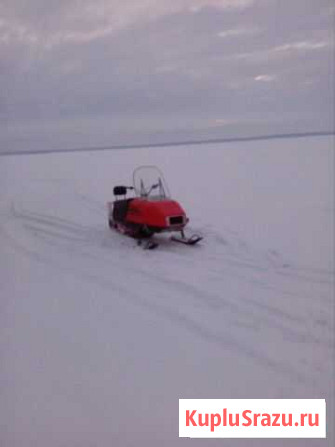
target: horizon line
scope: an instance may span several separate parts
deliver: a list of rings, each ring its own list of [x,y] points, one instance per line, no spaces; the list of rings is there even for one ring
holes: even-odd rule
[[[19,150],[0,152],[0,156],[23,155],[31,155],[48,154],[63,153],[86,152],[94,152],[112,150],[134,149],[170,147],[196,145],[208,144],[231,143],[229,142],[257,141],[274,139],[297,138],[325,136],[335,135],[335,131],[304,132],[294,133],[259,135],[257,136],[211,138],[200,140],[189,140],[154,143],[125,144],[91,147],[79,147],[64,149],[66,148],[45,149]]]

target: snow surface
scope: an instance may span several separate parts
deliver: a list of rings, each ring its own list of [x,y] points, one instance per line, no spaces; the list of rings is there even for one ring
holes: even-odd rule
[[[1,157],[0,162],[1,403],[0,407],[1,447],[169,446],[189,445],[278,446],[334,446],[334,221],[334,166],[333,137],[310,138],[153,149],[116,150],[107,152]],[[178,398],[327,398],[328,440],[191,440],[178,438]],[[111,199],[114,184],[129,184],[133,168],[144,164],[157,165],[163,170],[173,196],[182,203],[190,218],[189,232],[201,232],[207,237],[199,246],[187,247],[170,242],[166,236],[158,237],[161,246],[155,251],[141,250],[135,241],[108,230],[105,203]]]

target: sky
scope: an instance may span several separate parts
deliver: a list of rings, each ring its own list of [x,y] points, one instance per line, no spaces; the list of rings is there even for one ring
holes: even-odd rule
[[[60,0],[56,2],[41,0],[0,0],[0,152],[61,149],[126,144],[139,144],[215,138],[225,138],[300,132],[334,132],[334,18],[335,8],[333,0],[180,0],[176,1],[166,0]]]

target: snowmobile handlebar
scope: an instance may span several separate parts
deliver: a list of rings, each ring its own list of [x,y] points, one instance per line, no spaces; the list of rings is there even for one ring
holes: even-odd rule
[[[153,184],[150,188],[148,192],[147,191],[146,196],[149,196],[152,190],[153,190],[159,187],[160,186],[158,182],[157,184]]]

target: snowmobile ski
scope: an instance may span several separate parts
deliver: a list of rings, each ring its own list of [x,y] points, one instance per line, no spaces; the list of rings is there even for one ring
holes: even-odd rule
[[[182,243],[186,245],[194,245],[201,241],[203,238],[202,236],[195,234],[193,234],[193,235],[189,237],[185,237],[171,236],[171,240],[177,242]]]

